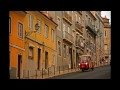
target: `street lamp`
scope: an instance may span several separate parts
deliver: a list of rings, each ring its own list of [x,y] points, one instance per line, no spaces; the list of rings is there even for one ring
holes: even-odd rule
[[[28,32],[25,31],[25,36],[29,36],[30,35],[34,32],[34,33],[38,31],[40,27],[38,23],[36,23],[35,26],[35,30]]]

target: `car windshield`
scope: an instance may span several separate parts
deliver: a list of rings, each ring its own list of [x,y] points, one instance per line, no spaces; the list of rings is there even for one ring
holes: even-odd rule
[[[85,57],[81,57],[82,62],[83,60],[87,60],[87,58]]]

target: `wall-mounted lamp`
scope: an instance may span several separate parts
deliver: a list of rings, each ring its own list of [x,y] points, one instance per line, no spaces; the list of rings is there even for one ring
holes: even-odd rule
[[[34,33],[38,31],[40,27],[38,23],[36,23],[35,26],[35,30],[34,31],[26,32],[25,30],[25,36],[29,36],[30,35],[34,32]]]

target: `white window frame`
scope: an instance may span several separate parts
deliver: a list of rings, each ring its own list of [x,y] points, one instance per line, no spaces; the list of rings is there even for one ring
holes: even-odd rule
[[[59,16],[57,16],[57,24],[58,24],[57,29],[61,31],[61,18]],[[60,19],[58,20],[58,19]],[[60,20],[60,21],[59,20]],[[59,25],[60,24],[60,25]]]
[[[65,30],[65,24],[63,22],[63,33]]]
[[[29,29],[33,30],[34,29],[33,26],[34,19],[33,15],[29,14],[28,19],[28,25]]]
[[[24,24],[20,21],[18,21],[18,38],[22,40],[24,40]],[[19,24],[22,24],[22,38],[20,35],[21,31],[20,33],[19,27]]]
[[[55,30],[53,29],[51,29],[51,35],[52,33],[51,37],[52,35],[52,40],[54,43],[55,39]]]
[[[45,38],[48,38],[49,36],[49,26],[46,24],[45,23]],[[46,27],[48,27],[48,31],[46,28]],[[48,32],[48,33],[47,34],[47,32]]]

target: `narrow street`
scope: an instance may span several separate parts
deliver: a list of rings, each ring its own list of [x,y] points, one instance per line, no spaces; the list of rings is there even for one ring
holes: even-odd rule
[[[67,74],[64,75],[56,76],[48,79],[111,79],[111,66],[110,65],[106,65],[106,66],[99,67],[94,69],[94,71],[90,70],[88,70],[84,72],[79,71]]]

